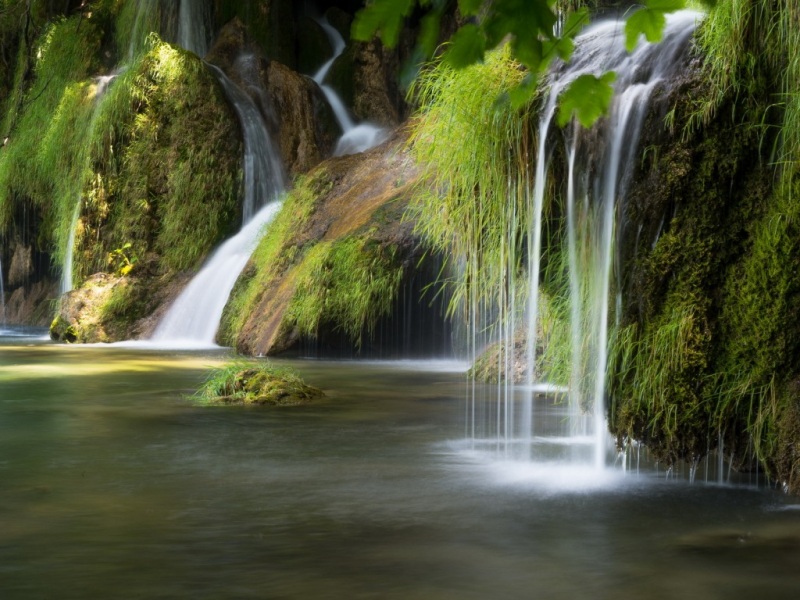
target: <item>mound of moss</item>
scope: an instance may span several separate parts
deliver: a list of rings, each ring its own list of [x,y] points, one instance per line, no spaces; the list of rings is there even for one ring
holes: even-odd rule
[[[266,362],[252,362],[236,361],[213,370],[194,397],[206,403],[217,404],[234,404],[284,406],[305,404],[324,397],[324,393],[319,389],[305,384],[296,372],[288,368],[278,367]]]

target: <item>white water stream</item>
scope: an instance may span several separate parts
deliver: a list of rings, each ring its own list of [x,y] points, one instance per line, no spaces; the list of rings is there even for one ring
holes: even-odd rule
[[[556,68],[549,77],[550,90],[540,120],[534,185],[530,201],[531,224],[528,239],[529,293],[526,385],[518,388],[523,410],[505,408],[506,418],[513,421],[500,430],[501,408],[473,418],[487,419],[487,423],[471,424],[473,448],[487,443],[506,460],[540,463],[565,462],[574,468],[603,471],[611,449],[606,421],[605,395],[611,294],[613,289],[615,254],[619,235],[618,216],[624,212],[626,187],[636,160],[640,131],[652,92],[659,86],[668,86],[683,66],[682,58],[701,15],[690,10],[668,15],[663,41],[655,45],[642,40],[630,54],[625,49],[624,21],[605,20],[592,25],[576,38],[576,48],[570,63]],[[564,445],[537,434],[534,405],[539,394],[534,369],[541,304],[539,284],[541,274],[542,230],[548,188],[547,176],[553,141],[549,136],[559,94],[578,77],[585,74],[600,75],[608,71],[616,72],[615,92],[609,116],[589,131],[572,126],[567,145],[567,219],[572,359],[569,400],[562,414],[566,437],[575,441],[567,454],[551,447]],[[513,339],[500,342],[512,349]],[[616,310],[621,310],[621,297],[617,297]],[[498,437],[484,437],[489,431]]]
[[[351,118],[344,104],[332,87],[324,83],[325,78],[334,62],[344,51],[346,44],[340,32],[328,22],[326,18],[322,17],[318,21],[328,37],[334,50],[333,56],[314,74],[313,79],[320,87],[326,97],[343,132],[337,143],[334,155],[339,156],[362,152],[374,147],[387,139],[388,133],[385,129],[366,122],[356,124]]]
[[[207,0],[179,0],[178,27],[178,37],[177,42],[181,47],[194,53],[201,57],[205,56],[209,48],[209,37],[207,25],[210,17],[210,6]]]
[[[150,341],[162,346],[195,347],[213,346],[216,334],[225,305],[239,275],[244,268],[264,230],[278,212],[281,203],[277,200],[285,187],[279,155],[271,140],[262,116],[249,96],[243,92],[217,67],[208,66],[219,80],[241,123],[244,141],[243,168],[244,172],[243,225],[239,233],[222,244],[211,256],[170,308],[155,330]]]
[[[282,201],[274,201],[261,209],[236,235],[226,241],[214,252],[172,305],[151,338],[151,342],[162,346],[195,348],[216,346],[214,341],[221,317],[231,291],[257,244],[265,227],[271,222],[281,206]]]

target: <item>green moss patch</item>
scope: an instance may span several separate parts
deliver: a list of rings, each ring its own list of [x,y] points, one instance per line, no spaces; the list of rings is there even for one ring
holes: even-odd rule
[[[319,389],[305,384],[296,372],[288,368],[278,367],[266,362],[235,361],[213,370],[194,397],[204,403],[215,404],[233,404],[287,406],[304,404],[323,398],[325,394]]]

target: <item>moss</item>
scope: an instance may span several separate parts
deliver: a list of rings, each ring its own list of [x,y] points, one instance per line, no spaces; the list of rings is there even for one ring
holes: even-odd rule
[[[762,395],[765,408],[775,391],[771,377],[783,368],[777,361],[763,360],[758,356],[786,356],[771,322],[785,307],[765,283],[765,274],[775,269],[795,270],[791,260],[779,267],[783,247],[768,243],[758,252],[761,221],[773,222],[777,206],[770,196],[774,174],[759,157],[763,138],[755,127],[730,127],[725,119],[717,118],[682,138],[659,137],[657,124],[650,122],[650,140],[656,140],[631,190],[628,207],[629,218],[640,230],[622,241],[626,278],[622,281],[624,310],[612,344],[610,369],[611,423],[621,445],[631,438],[646,442],[656,457],[670,464],[680,460],[697,461],[722,438],[726,452],[736,456],[737,466],[746,467],[754,454],[765,460],[757,439],[772,426],[759,415],[757,395]],[[706,83],[690,83],[681,90],[681,99],[670,116],[678,125],[692,121],[693,99],[711,93]],[[729,97],[722,107],[723,114],[733,110],[735,100]]]
[[[84,189],[84,209],[81,234],[75,242],[85,259],[77,261],[76,271],[83,276],[104,268],[107,253],[131,243],[133,253],[140,256],[152,252],[158,255],[161,272],[180,271],[196,267],[216,243],[231,232],[238,217],[238,195],[240,183],[240,151],[238,127],[217,83],[199,60],[192,54],[151,38],[151,49],[111,86],[95,127],[93,163],[95,174]]]
[[[266,362],[235,361],[212,371],[194,397],[204,403],[213,404],[232,404],[286,406],[304,404],[321,399],[325,394],[319,389],[305,384],[296,372],[290,369],[278,367]]]
[[[219,338],[225,343],[233,345],[246,320],[254,311],[262,299],[264,292],[295,260],[302,249],[302,242],[298,242],[295,234],[308,219],[314,210],[318,200],[330,190],[331,182],[327,171],[323,168],[315,170],[312,174],[298,178],[295,187],[286,197],[280,211],[257,246],[247,267],[234,288],[221,320]]]
[[[396,250],[390,245],[383,245],[371,239],[368,233],[363,236],[347,236],[332,242],[321,242],[308,251],[297,268],[295,293],[287,311],[286,325],[296,328],[301,335],[316,339],[321,324],[332,324],[335,331],[340,330],[360,348],[364,332],[371,336],[379,318],[390,313],[393,300],[397,294],[403,274],[403,269],[396,259]]]

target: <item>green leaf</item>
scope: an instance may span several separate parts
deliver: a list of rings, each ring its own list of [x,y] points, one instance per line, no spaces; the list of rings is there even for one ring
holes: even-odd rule
[[[648,42],[655,43],[662,39],[663,31],[666,21],[666,14],[686,8],[686,0],[645,0],[645,7],[637,10],[628,17],[625,28],[626,38],[626,48],[629,53],[634,49],[639,40],[639,36],[643,34]]]
[[[458,0],[459,12],[465,17],[477,15],[483,3],[483,0]]]
[[[611,84],[616,80],[616,72],[610,71],[599,77],[589,74],[583,75],[574,80],[560,96],[557,123],[562,127],[568,123],[574,114],[583,127],[589,127],[608,111],[613,95],[613,88]]]
[[[437,11],[432,11],[422,18],[420,32],[418,39],[418,45],[424,58],[427,59],[431,57],[436,49],[440,31],[441,13]]]
[[[645,0],[644,3],[648,9],[668,13],[678,11],[686,8],[686,0]]]
[[[375,0],[356,14],[351,30],[351,37],[356,40],[363,41],[370,41],[377,33],[385,46],[392,48],[396,46],[405,17],[409,15],[415,4],[415,0]]]
[[[562,33],[563,37],[574,38],[590,21],[588,8],[582,8],[572,13],[571,13],[562,29]]]
[[[516,87],[512,89],[508,92],[508,98],[513,109],[519,109],[528,105],[535,95],[538,87],[538,79],[529,72],[521,83]]]
[[[625,27],[626,41],[626,49],[629,53],[635,48],[639,40],[640,35],[644,34],[647,41],[654,43],[661,40],[666,20],[664,12],[657,10],[651,10],[647,8],[640,8],[633,13],[627,18]]]
[[[443,57],[444,61],[454,68],[463,68],[482,60],[486,49],[486,40],[483,33],[477,25],[472,24],[468,24],[461,27],[453,36],[450,44]]]

